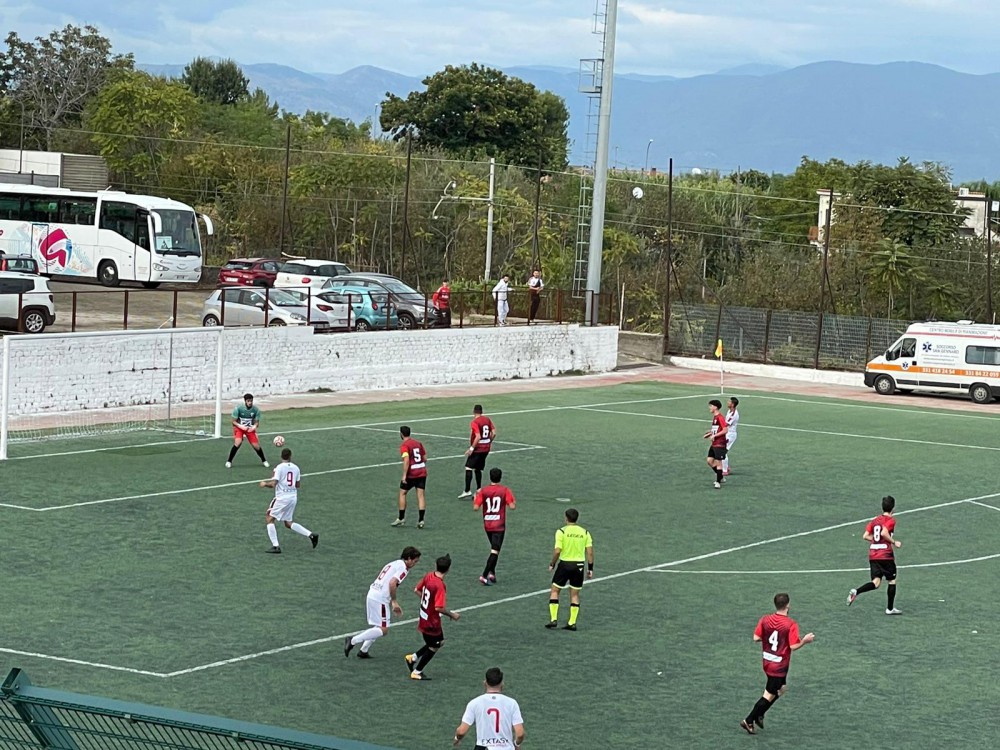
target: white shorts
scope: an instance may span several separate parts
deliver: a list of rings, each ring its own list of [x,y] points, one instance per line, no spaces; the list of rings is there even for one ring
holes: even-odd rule
[[[391,605],[372,597],[366,597],[367,619],[369,625],[377,627],[389,627],[391,618]]]
[[[733,433],[727,433],[727,450],[731,449],[732,446],[735,442],[738,436],[737,434]]]
[[[291,522],[293,519],[294,511],[297,503],[297,499],[281,500],[274,498],[266,513],[277,521],[286,522]]]

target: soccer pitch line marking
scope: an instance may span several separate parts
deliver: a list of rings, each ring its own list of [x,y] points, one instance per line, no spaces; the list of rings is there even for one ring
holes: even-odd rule
[[[413,432],[412,435],[415,436],[442,439],[459,440],[468,443],[469,439],[467,436],[445,435],[422,432]],[[391,433],[399,435],[398,429],[383,428],[363,426],[356,426],[355,429],[384,433]],[[524,443],[505,441],[501,444],[518,447],[527,448],[542,448],[545,446],[540,446]]]
[[[303,648],[340,641],[359,632],[356,628],[351,631],[300,642],[169,672],[159,672],[112,665],[39,653],[0,648],[0,652],[36,658],[166,679],[223,667]],[[652,572],[669,572],[660,569],[673,567],[761,546],[865,523],[871,518],[865,518],[736,546],[704,554],[616,573],[586,581],[586,585],[613,580],[641,573]],[[550,590],[547,588],[468,606],[454,610],[461,613],[483,609],[529,598],[542,596]],[[990,499],[1000,497],[1000,492],[898,511],[897,516]],[[409,619],[391,623],[391,628],[416,623],[417,618]]]
[[[197,487],[193,487],[96,500],[37,508],[5,504],[0,504],[3,507],[40,512],[59,510],[158,497],[194,493],[255,484],[270,477],[262,475],[260,478],[249,480]],[[343,467],[307,473],[303,473],[302,477],[311,477],[379,468],[400,466],[399,460],[358,466]],[[522,446],[524,447],[498,448],[491,453],[499,454],[544,449],[544,446]],[[428,461],[456,460],[467,457],[463,454],[427,458]]]
[[[939,416],[992,421],[1000,421],[1000,416],[993,416],[943,410],[939,411],[930,406],[926,409],[921,409],[904,407],[882,406],[870,404],[844,403],[833,401],[822,401],[784,397],[760,395],[755,391],[749,390],[748,392],[754,393],[753,399],[771,400],[794,403],[847,408],[889,411],[896,413],[906,413],[924,415]]]
[[[821,435],[833,436],[934,446],[991,451],[1000,451],[1000,447],[962,444],[874,435],[867,435],[781,426],[746,423],[741,421],[740,428],[764,429]],[[697,422],[707,424],[708,420],[700,418],[624,411],[584,406],[572,407],[582,411],[680,421]]]
[[[783,575],[844,573],[865,572],[869,571],[870,567],[857,567],[855,568],[827,569],[819,569],[803,570],[799,569],[779,570],[696,570],[656,569],[648,572],[652,573],[663,573],[689,575]],[[1000,553],[996,553],[977,557],[955,560],[903,565],[898,566],[899,570],[942,567],[980,562],[1000,558]]]
[[[189,443],[197,441],[217,440],[213,437],[192,436],[186,439],[101,447],[96,448],[8,457],[8,461],[26,460],[98,453],[132,449]],[[491,412],[491,416],[503,416],[574,409],[579,408],[625,405],[700,398],[711,398],[715,393],[615,401],[580,405],[553,406],[501,412]],[[259,432],[263,436],[284,435],[363,428],[387,427],[398,426],[401,420],[370,423],[325,426],[313,428],[291,429],[278,432]],[[411,424],[458,419],[472,419],[468,414],[434,417],[408,419]],[[229,435],[223,434],[219,439],[228,439]]]
[[[981,502],[980,503],[977,498],[976,500],[970,500],[969,503],[981,507],[1000,512],[1000,507]]]

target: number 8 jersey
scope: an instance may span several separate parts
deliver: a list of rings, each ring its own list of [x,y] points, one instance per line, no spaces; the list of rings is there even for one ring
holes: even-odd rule
[[[872,540],[869,545],[869,560],[894,560],[894,553],[892,545],[889,541],[889,537],[893,534],[895,526],[895,518],[889,515],[879,515],[867,524],[866,533],[871,534]]]

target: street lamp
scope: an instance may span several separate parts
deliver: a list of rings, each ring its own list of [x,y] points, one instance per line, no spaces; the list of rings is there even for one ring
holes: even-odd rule
[[[485,202],[488,206],[486,248],[485,270],[484,279],[489,280],[491,272],[493,243],[494,205],[495,181],[495,158],[490,158],[490,165],[488,197],[484,198],[453,195],[449,192],[457,188],[457,182],[452,180],[447,183],[439,199],[432,212],[432,221],[440,218],[437,211],[445,200],[458,201]]]
[[[645,160],[644,173],[645,175],[648,171],[649,159],[649,154],[650,148],[653,143],[652,137],[647,143]]]

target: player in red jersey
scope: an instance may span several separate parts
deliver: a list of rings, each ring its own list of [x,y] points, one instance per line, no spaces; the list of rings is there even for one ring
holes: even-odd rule
[[[479,579],[480,583],[488,586],[496,582],[495,572],[499,554],[504,540],[507,508],[515,508],[515,496],[509,488],[501,484],[502,470],[494,466],[490,471],[490,485],[478,491],[473,502],[473,509],[482,508],[485,531],[491,546],[490,554],[483,572]]]
[[[483,414],[483,407],[477,403],[474,407],[474,417],[470,425],[471,432],[470,447],[465,453],[467,457],[465,471],[465,491],[459,495],[459,499],[473,496],[470,488],[474,471],[477,489],[482,488],[482,473],[485,468],[486,460],[496,436],[496,430],[491,420]]]
[[[457,622],[461,614],[446,609],[446,587],[443,579],[450,569],[452,559],[448,555],[436,559],[436,570],[427,574],[414,590],[420,598],[420,607],[418,623],[418,631],[423,635],[424,645],[417,652],[404,656],[412,680],[427,680],[432,679],[423,673],[423,670],[443,644],[444,639],[441,618],[442,614]]]
[[[880,585],[883,578],[888,581],[886,615],[900,615],[902,611],[894,607],[896,588],[897,569],[894,556],[894,548],[900,548],[902,543],[894,538],[895,520],[893,516],[895,501],[893,496],[887,495],[881,501],[882,513],[867,524],[863,538],[869,542],[869,558],[871,581],[867,582],[856,589],[850,589],[846,605],[850,606],[860,594],[877,589]]]
[[[786,690],[786,681],[792,652],[813,641],[814,633],[808,633],[800,638],[798,624],[788,616],[790,598],[787,593],[779,593],[774,596],[775,613],[765,615],[759,620],[753,635],[753,640],[762,644],[763,669],[767,678],[763,694],[746,718],[740,722],[740,727],[750,734],[755,734],[755,725],[760,728],[764,727],[763,716]]]
[[[713,419],[710,428],[704,435],[705,440],[711,438],[711,443],[707,459],[708,466],[715,471],[716,477],[714,484],[715,489],[721,489],[723,478],[723,464],[727,451],[727,437],[728,427],[725,416],[721,412],[722,406],[721,401],[714,399],[709,402],[709,408]]]
[[[411,437],[411,429],[405,425],[400,427],[400,434],[402,441],[400,448],[403,466],[403,475],[399,486],[398,507],[398,518],[392,522],[391,526],[397,527],[405,525],[405,515],[407,504],[406,497],[409,489],[415,488],[417,497],[419,517],[417,527],[424,528],[425,522],[425,489],[427,473],[426,464],[426,452],[423,444]]]

